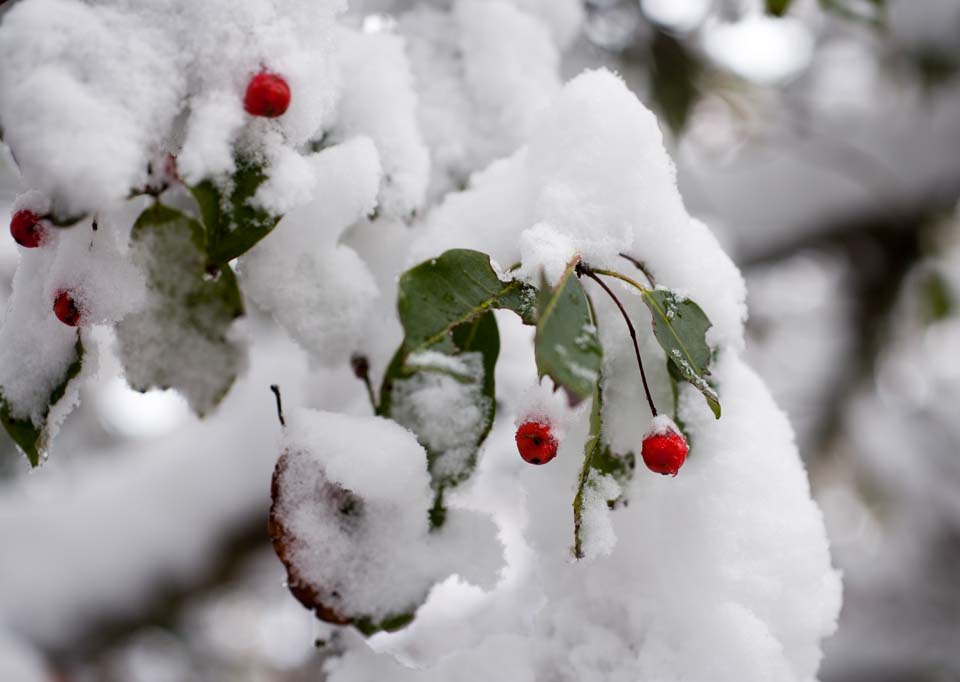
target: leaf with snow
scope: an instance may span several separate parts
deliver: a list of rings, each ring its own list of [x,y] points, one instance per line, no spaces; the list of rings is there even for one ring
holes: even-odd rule
[[[408,352],[416,352],[442,341],[458,326],[473,320],[491,309],[498,308],[513,310],[528,324],[533,324],[533,304],[535,296],[534,288],[518,280],[502,281],[495,272],[487,255],[477,251],[465,249],[452,249],[435,258],[424,262],[405,272],[400,278],[398,301],[399,316],[405,332],[405,342]]]
[[[535,350],[536,362],[539,376],[549,375],[557,385],[565,389],[571,404],[575,404],[591,395],[599,375],[602,357],[602,351],[588,298],[578,279],[574,274],[575,263],[571,263],[564,271],[555,287],[551,288],[544,282],[539,295]]]
[[[48,406],[43,418],[43,423],[38,426],[29,418],[16,418],[12,416],[10,407],[0,394],[0,421],[11,438],[25,454],[33,467],[38,466],[41,457],[47,447],[49,436],[47,428],[47,419],[52,408],[66,395],[70,382],[80,374],[83,362],[84,348],[78,332],[74,351],[75,357],[73,361],[68,367],[61,382],[53,389],[47,401]]]
[[[245,363],[245,348],[229,338],[228,332],[234,321],[245,313],[234,272],[225,264],[215,277],[207,273],[203,229],[200,224],[177,210],[157,204],[143,211],[135,224],[131,236],[132,259],[145,270],[149,299],[144,310],[126,317],[117,327],[120,355],[128,381],[135,390],[175,388],[184,394],[194,411],[201,416],[208,414],[225,396]]]
[[[603,435],[602,405],[602,393],[599,379],[594,387],[590,423],[590,431],[584,447],[584,457],[573,503],[574,517],[574,556],[578,559],[586,558],[585,545],[590,543],[586,537],[589,532],[584,521],[585,514],[592,498],[603,497],[607,507],[612,510],[618,502],[624,499],[623,493],[632,477],[636,461],[633,453],[619,454],[613,452]],[[616,488],[616,492],[610,495],[604,493],[608,489]],[[614,486],[607,485],[614,481]]]
[[[406,351],[406,343],[397,351],[384,376],[377,413],[393,419],[413,432],[427,453],[428,467],[435,496],[430,515],[433,528],[443,525],[446,513],[443,501],[444,491],[468,479],[476,467],[478,450],[487,436],[494,420],[496,405],[494,374],[500,346],[498,327],[492,311],[488,310],[480,316],[457,326],[427,350],[411,354]]]
[[[267,178],[264,167],[253,161],[238,158],[236,162],[237,170],[227,181],[206,180],[189,188],[199,206],[203,223],[206,229],[206,250],[209,263],[222,266],[246,252],[273,230],[280,218],[254,205],[252,201],[258,189]]]
[[[681,377],[699,390],[704,396],[715,417],[720,419],[721,411],[718,395],[708,381],[711,350],[706,341],[706,332],[712,325],[702,309],[694,302],[687,298],[682,298],[669,289],[660,288],[655,290],[643,290],[643,299],[652,314],[652,323],[655,336],[666,355]]]

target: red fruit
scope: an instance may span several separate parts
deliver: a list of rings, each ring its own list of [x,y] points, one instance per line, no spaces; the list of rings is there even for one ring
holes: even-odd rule
[[[247,88],[244,100],[244,107],[247,113],[256,116],[274,118],[283,115],[289,107],[291,96],[290,88],[284,78],[279,75],[263,71],[254,76],[251,80]]]
[[[45,230],[37,214],[27,210],[22,210],[14,213],[10,225],[11,234],[16,242],[20,245],[26,248],[35,248],[41,245],[44,239],[45,234]]]
[[[675,476],[684,463],[689,448],[686,439],[672,424],[665,428],[661,427],[654,432],[645,435],[642,444],[642,455],[644,462],[649,469],[657,473]]]
[[[81,320],[81,314],[70,292],[66,291],[61,291],[57,293],[53,306],[53,310],[58,319],[66,325],[74,327],[78,326]]]
[[[550,461],[557,455],[558,441],[552,434],[549,424],[533,421],[525,421],[518,427],[515,438],[520,455],[528,463],[538,465],[544,464]]]

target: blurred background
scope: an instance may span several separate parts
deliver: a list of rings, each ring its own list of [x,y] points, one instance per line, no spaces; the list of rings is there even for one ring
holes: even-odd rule
[[[563,64],[566,76],[603,64],[620,72],[642,100],[657,112],[678,166],[681,190],[691,213],[710,224],[749,282],[748,354],[791,419],[830,533],[835,563],[844,571],[844,603],[838,634],[826,643],[823,682],[946,682],[960,679],[960,214],[960,0],[588,0],[583,33]],[[0,656],[5,682],[316,681],[332,635],[282,590],[283,569],[268,547],[265,526],[269,474],[276,456],[272,398],[262,387],[280,379],[295,385],[307,361],[265,320],[253,317],[262,348],[217,417],[200,427],[175,394],[134,394],[117,378],[86,387],[81,407],[67,422],[55,457],[34,474],[6,437],[0,437]],[[413,0],[352,1],[358,23],[381,30]],[[0,148],[0,223],[5,224],[18,187],[8,150]],[[8,296],[17,256],[12,240],[0,238],[0,306]],[[338,404],[323,392],[323,372],[305,390],[316,404]],[[252,419],[271,424],[253,437],[230,426]],[[15,1],[0,4],[1,16]]]

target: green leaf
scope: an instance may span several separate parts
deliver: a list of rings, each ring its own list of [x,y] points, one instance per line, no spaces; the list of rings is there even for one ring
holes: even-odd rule
[[[552,290],[544,283],[539,293],[535,353],[539,376],[549,375],[557,385],[565,389],[572,404],[576,404],[591,395],[599,375],[602,359],[602,352],[588,297],[578,279],[574,274],[576,263],[571,263],[565,270],[557,284]]]
[[[707,381],[711,356],[711,350],[706,341],[705,334],[712,324],[699,306],[689,299],[680,297],[671,290],[661,288],[654,290],[644,290],[642,296],[652,315],[652,323],[655,337],[680,376],[701,391],[716,418],[720,419],[721,409],[717,394]]]
[[[660,112],[675,136],[679,136],[685,128],[694,104],[699,97],[699,80],[703,68],[699,59],[692,53],[676,38],[662,31],[657,31],[651,46],[651,94]]]
[[[198,204],[206,231],[206,249],[209,263],[221,266],[246,252],[273,230],[280,218],[253,205],[251,201],[260,185],[267,179],[263,166],[255,162],[238,158],[236,162],[237,169],[227,182],[221,183],[209,179],[189,188]]]
[[[775,16],[783,16],[790,7],[792,0],[766,0],[766,12]]]
[[[234,274],[228,265],[223,265],[215,275],[208,274],[203,229],[200,224],[179,211],[157,203],[143,212],[135,224],[131,237],[131,256],[147,273],[148,300],[145,309],[124,319],[117,327],[120,354],[130,386],[139,391],[174,388],[184,394],[196,414],[203,416],[210,412],[225,396],[245,362],[244,348],[228,338],[228,331],[234,320],[244,314],[242,298]]]
[[[931,323],[936,322],[948,317],[955,308],[954,295],[945,277],[940,272],[930,272],[924,279],[922,283],[922,291],[926,322]]]
[[[68,367],[61,382],[55,387],[47,400],[47,409],[44,415],[44,422],[40,427],[36,426],[30,418],[18,419],[13,417],[8,404],[0,397],[0,421],[9,435],[25,454],[33,467],[38,466],[41,457],[47,445],[46,420],[51,408],[59,402],[65,395],[70,382],[81,373],[84,352],[84,348],[78,333],[74,349],[75,357],[73,361]]]
[[[496,409],[495,394],[495,368],[500,346],[498,329],[494,313],[489,310],[478,317],[453,328],[450,334],[428,348],[411,355],[402,345],[388,367],[382,383],[378,414],[393,419],[413,432],[425,449],[435,500],[429,514],[432,528],[442,527],[446,514],[443,499],[444,491],[467,480],[476,467],[477,453],[492,427]],[[428,410],[435,405],[432,401],[419,399],[430,394],[450,396],[452,403],[445,403],[443,412],[435,413]],[[453,414],[443,414],[449,406]]]
[[[636,459],[633,453],[622,455],[614,453],[606,441],[603,434],[602,410],[603,404],[599,379],[593,388],[593,400],[590,418],[590,431],[584,447],[584,457],[578,482],[577,491],[573,501],[574,519],[574,543],[573,552],[576,559],[584,558],[583,545],[583,529],[582,522],[584,507],[585,490],[596,482],[597,477],[607,475],[613,477],[620,486],[621,490],[625,490],[635,470]],[[611,509],[623,498],[622,494],[619,498],[607,500],[608,505]]]
[[[481,252],[463,249],[448,250],[437,258],[426,261],[404,273],[399,282],[398,310],[405,334],[405,347],[412,353],[430,347],[444,339],[455,327],[473,320],[489,310],[499,308],[513,310],[528,324],[533,324],[533,304],[535,297],[533,288],[519,280],[501,281],[493,269],[489,257]]]

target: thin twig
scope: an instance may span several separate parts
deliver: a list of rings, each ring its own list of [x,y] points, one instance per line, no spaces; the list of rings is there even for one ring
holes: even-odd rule
[[[597,275],[594,270],[585,264],[581,263],[577,266],[579,272],[586,275],[597,283],[611,298],[619,309],[627,325],[632,340],[636,358],[646,396],[652,415],[656,417],[658,412],[653,400],[648,384],[639,349],[636,331],[632,322],[627,312],[619,299],[614,293]]]
[[[634,266],[642,272],[652,287],[656,288],[656,282],[655,278],[644,262],[641,261],[626,253],[620,252],[618,255],[632,263]]]
[[[275,384],[270,386],[270,390],[274,393],[276,401],[277,414],[281,425],[285,427],[285,420],[283,414],[281,396],[280,391],[278,385]]]
[[[369,361],[367,357],[361,354],[356,353],[351,356],[351,366],[356,377],[362,380],[366,388],[369,400],[375,413],[378,411],[378,404],[372,384],[369,375]]]

